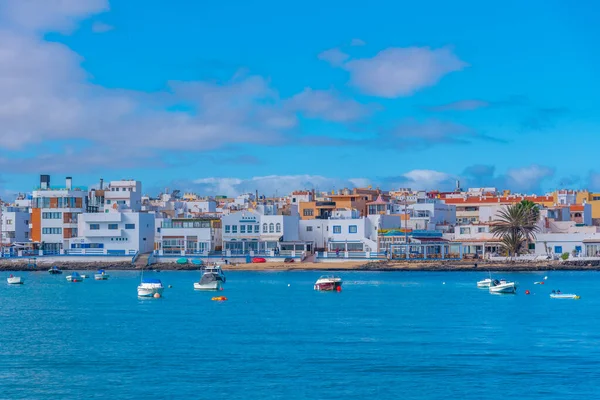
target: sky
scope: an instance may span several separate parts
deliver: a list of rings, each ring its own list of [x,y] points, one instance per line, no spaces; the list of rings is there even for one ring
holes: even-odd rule
[[[229,196],[255,190],[267,195],[284,194],[296,189],[330,190],[356,186],[449,190],[459,181],[463,187],[495,186],[523,193],[543,192],[561,188],[600,190],[600,169],[593,148],[600,148],[600,59],[598,3],[539,0],[493,3],[477,1],[370,2],[347,0],[288,2],[275,1],[117,0],[0,0],[0,197],[34,189],[41,174],[50,174],[52,184],[60,185],[66,176],[72,176],[76,185],[91,186],[103,180],[141,179],[145,192],[153,195],[166,188]]]

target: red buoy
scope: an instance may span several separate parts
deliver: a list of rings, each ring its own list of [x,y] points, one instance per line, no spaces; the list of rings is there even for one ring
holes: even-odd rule
[[[529,289],[528,291],[527,289],[525,292],[526,295],[529,295],[530,293]]]
[[[544,281],[541,281],[540,284],[543,285],[544,283]]]
[[[337,286],[336,291],[341,292],[342,289],[341,286]]]

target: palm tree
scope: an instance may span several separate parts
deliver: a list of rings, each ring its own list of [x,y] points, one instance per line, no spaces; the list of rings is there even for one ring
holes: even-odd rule
[[[500,211],[498,217],[491,227],[491,231],[496,237],[500,237],[502,246],[505,248],[511,257],[523,253],[527,249],[529,242],[535,240],[535,233],[540,230],[537,224],[539,216],[539,209],[535,203],[528,201],[523,202],[511,205]]]

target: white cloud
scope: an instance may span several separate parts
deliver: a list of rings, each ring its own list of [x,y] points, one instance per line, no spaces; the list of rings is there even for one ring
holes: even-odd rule
[[[350,45],[353,46],[363,46],[367,44],[362,40],[357,38],[353,38],[355,39],[352,39]]]
[[[95,22],[92,26],[92,31],[96,33],[104,33],[110,31],[114,29],[114,27],[108,24],[101,22]]]
[[[300,111],[309,118],[320,118],[331,121],[340,122],[352,121],[363,117],[369,114],[375,108],[371,106],[366,106],[352,99],[344,99],[336,92],[332,90],[314,90],[307,87],[304,91],[292,97],[286,104],[292,109]]]
[[[415,169],[401,175],[407,180],[403,183],[414,189],[435,189],[441,187],[445,187],[454,182],[454,177],[447,173],[433,170],[421,169]]]
[[[382,97],[393,98],[410,95],[419,90],[436,84],[442,77],[451,72],[461,70],[468,65],[453,54],[450,48],[431,49],[427,47],[411,47],[409,48],[389,48],[382,51],[372,58],[358,59],[347,62],[342,66],[351,73],[350,83],[366,94]]]
[[[326,50],[319,54],[318,57],[319,59],[327,62],[333,66],[341,66],[349,57],[349,55],[343,52],[338,48],[331,48],[333,49]]]
[[[97,13],[109,10],[108,0],[3,0],[0,4],[0,19],[10,24],[33,31],[48,30],[53,30],[68,31],[75,27],[77,22]]]
[[[543,180],[554,176],[554,169],[548,167],[537,165],[530,165],[532,166],[510,169],[506,173],[506,185],[516,191],[534,191],[539,189]]]
[[[259,194],[268,196],[279,195],[286,195],[295,190],[310,189],[320,190],[319,191],[354,187],[356,183],[364,184],[368,184],[369,180],[364,178],[343,179],[326,177],[318,175],[270,175],[268,176],[260,176],[244,179],[228,177],[222,178],[213,177],[196,179],[192,183],[189,188],[204,193],[214,195],[220,194],[230,196],[235,196],[241,193],[259,191]]]

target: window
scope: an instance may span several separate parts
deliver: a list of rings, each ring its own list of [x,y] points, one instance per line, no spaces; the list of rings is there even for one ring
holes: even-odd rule
[[[237,233],[237,225],[232,225],[232,233]]]
[[[313,231],[313,227],[311,226],[307,226],[306,229],[307,232],[311,232]]]
[[[106,204],[111,204],[111,200],[106,200]]]
[[[281,225],[282,224],[278,223],[276,225],[276,232],[279,233],[281,232]]]
[[[268,232],[268,228],[266,223],[264,223],[263,226],[263,233],[267,233]]]
[[[304,209],[303,212],[303,216],[313,216],[314,214],[314,210],[312,209]]]
[[[98,230],[100,229],[100,225],[98,224],[90,224],[90,225],[89,229],[92,230]]]
[[[135,229],[135,224],[125,224],[125,229]]]
[[[42,228],[42,233],[45,234],[62,234],[62,228]]]
[[[469,234],[471,233],[471,229],[469,228],[460,228],[460,234]]]
[[[43,213],[42,214],[42,218],[45,219],[60,219],[62,216],[60,212],[45,212]]]
[[[230,233],[231,231],[231,226],[229,225],[225,225],[225,233]]]
[[[240,225],[240,233],[246,233],[246,225]]]
[[[252,233],[253,228],[252,225],[247,225],[247,233]]]
[[[258,224],[254,226],[254,233],[259,233],[260,228],[260,224],[259,226]]]
[[[12,225],[13,223],[12,219],[7,219],[6,222],[7,225]]]
[[[554,253],[557,254],[562,254],[562,246],[555,246],[554,249]]]
[[[108,229],[111,230],[117,230],[118,228],[118,224],[108,224]]]
[[[357,225],[350,225],[349,228],[349,233],[357,233]]]
[[[274,233],[274,225],[275,224],[271,223],[269,225],[269,233]]]
[[[485,227],[478,227],[478,233],[484,233],[485,231]]]
[[[334,226],[333,227],[333,233],[336,234],[341,234],[341,226],[337,225],[336,225]]]

